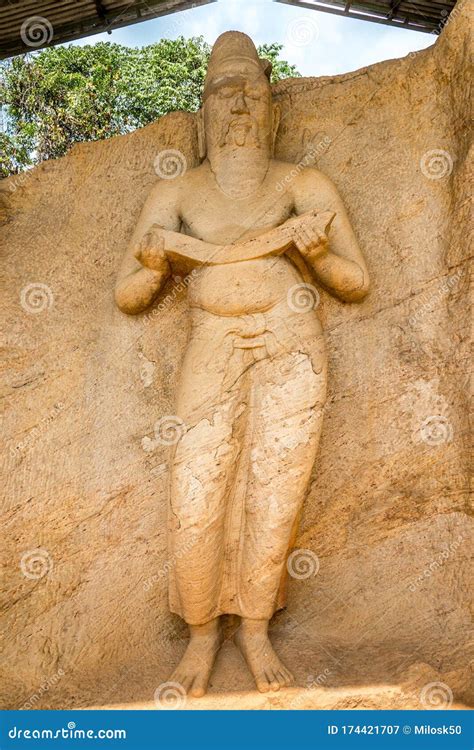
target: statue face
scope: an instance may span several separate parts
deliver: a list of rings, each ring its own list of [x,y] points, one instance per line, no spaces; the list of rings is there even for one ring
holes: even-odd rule
[[[271,135],[272,125],[272,102],[270,85],[263,72],[257,71],[256,66],[245,63],[233,63],[229,69],[218,73],[206,88],[203,107],[205,135],[208,154],[212,157],[212,152],[230,149],[242,153],[256,149],[266,150],[270,156],[272,139]]]

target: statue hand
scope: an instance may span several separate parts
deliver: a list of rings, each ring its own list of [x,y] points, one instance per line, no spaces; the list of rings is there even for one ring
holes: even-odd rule
[[[305,222],[294,227],[293,232],[293,241],[297,248],[304,257],[311,262],[313,262],[329,252],[329,241],[326,232],[321,230],[321,223],[316,217],[309,219]]]
[[[166,254],[164,251],[164,239],[158,235],[154,228],[145,234],[139,243],[137,248],[134,254],[136,259],[146,268],[162,273],[167,272],[169,265]]]

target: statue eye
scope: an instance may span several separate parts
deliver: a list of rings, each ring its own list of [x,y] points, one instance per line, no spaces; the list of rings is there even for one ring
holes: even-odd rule
[[[258,89],[247,89],[245,93],[246,97],[254,100],[258,100],[261,98],[262,92]]]
[[[237,90],[235,87],[227,86],[223,86],[225,87],[220,88],[218,93],[220,98],[229,98],[236,94]]]

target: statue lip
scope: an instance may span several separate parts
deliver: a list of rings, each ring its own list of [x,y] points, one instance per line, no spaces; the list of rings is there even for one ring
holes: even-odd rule
[[[266,231],[264,236],[258,236],[240,243],[217,247],[212,244],[200,241],[198,248],[194,238],[184,234],[167,230],[156,225],[157,236],[162,238],[164,244],[163,248],[170,260],[177,259],[184,259],[198,265],[221,265],[259,259],[264,257],[281,255],[289,249],[295,247],[293,240],[293,231],[298,225],[303,224],[310,218],[318,218],[321,223],[321,231],[327,233],[336,214],[332,211],[327,211],[314,210],[289,220],[269,231]]]
[[[232,133],[232,138],[236,146],[244,146],[248,136],[256,127],[256,123],[250,114],[242,114],[235,117],[228,123],[222,145],[226,144],[230,133]]]

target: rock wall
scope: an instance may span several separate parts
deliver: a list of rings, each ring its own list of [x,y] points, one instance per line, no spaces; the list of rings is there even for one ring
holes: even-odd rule
[[[467,484],[467,350],[469,330],[468,279],[468,181],[467,12],[459,3],[437,43],[427,50],[337,77],[293,79],[276,84],[274,94],[283,109],[276,156],[301,166],[315,164],[335,181],[346,203],[372,273],[373,291],[361,305],[343,305],[322,292],[320,308],[329,350],[329,394],[321,446],[296,545],[318,556],[319,573],[306,579],[290,579],[288,608],[274,617],[273,632],[278,650],[295,672],[300,686],[318,687],[328,708],[332,688],[405,685],[408,697],[399,704],[416,708],[425,685],[443,685],[422,700],[469,700],[467,667],[469,534]],[[185,283],[175,276],[152,313],[129,319],[114,307],[112,292],[119,263],[147,193],[157,179],[155,158],[172,148],[181,152],[190,168],[198,163],[194,115],[178,112],[128,136],[77,146],[65,158],[43,164],[25,176],[8,178],[0,186],[5,285],[1,296],[4,311],[6,462],[4,467],[2,613],[0,628],[6,647],[1,679],[3,707],[84,707],[152,700],[155,688],[166,679],[184,647],[185,627],[167,606],[166,495],[168,448],[154,441],[154,422],[173,412],[173,396],[188,329]],[[251,677],[228,643],[211,685],[211,692],[252,689]]]

